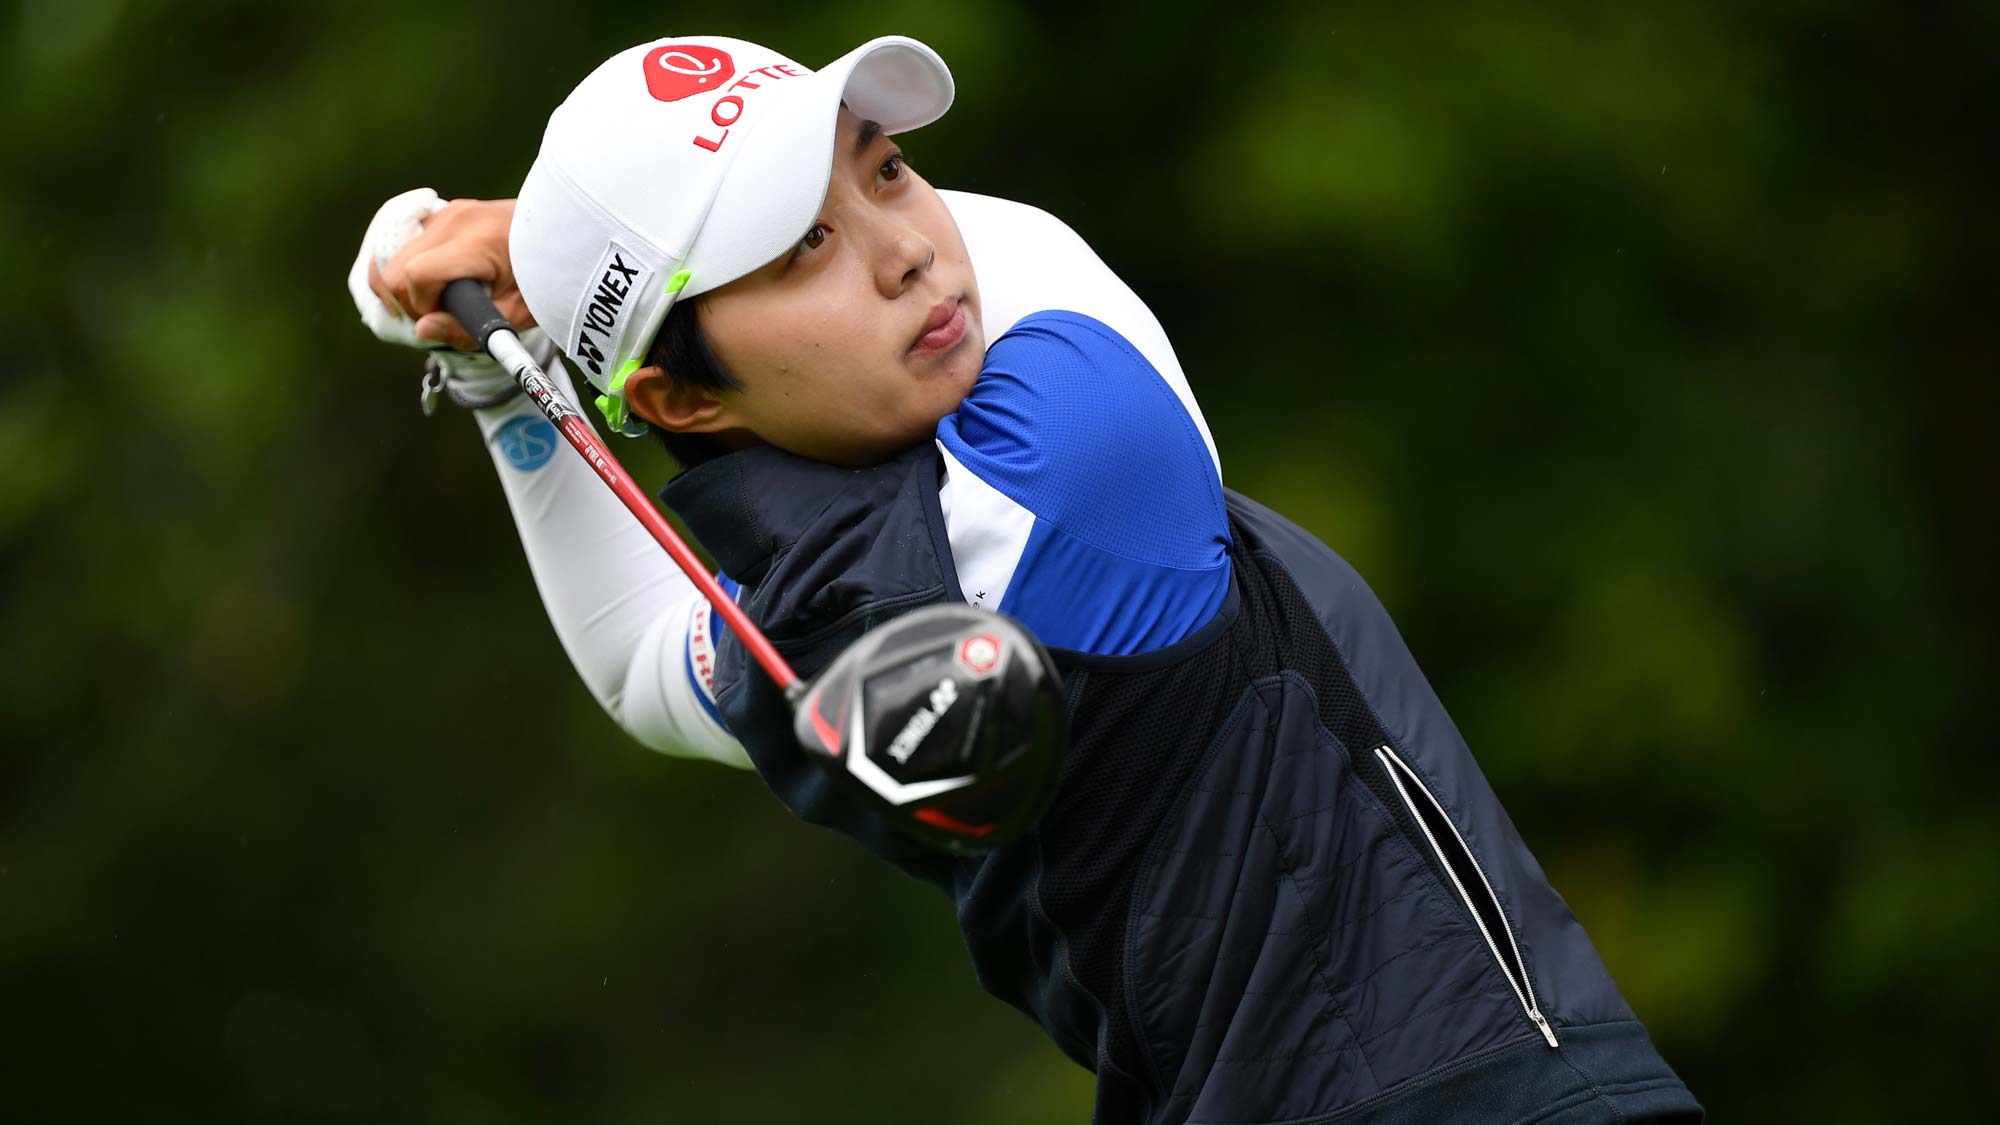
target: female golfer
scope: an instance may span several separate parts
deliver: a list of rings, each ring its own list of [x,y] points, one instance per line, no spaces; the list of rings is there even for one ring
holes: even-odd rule
[[[1341,558],[1279,515],[1223,487],[1214,446],[1165,334],[1147,309],[1061,222],[1021,204],[936,190],[913,170],[896,138],[944,114],[952,81],[935,53],[908,38],[875,39],[817,72],[741,40],[696,36],[636,46],[605,61],[557,108],[517,202],[439,204],[427,193],[398,197],[378,217],[351,281],[365,318],[386,338],[468,343],[436,301],[447,281],[485,279],[517,325],[538,324],[614,430],[658,432],[686,468],[662,493],[731,578],[739,600],[803,675],[813,674],[873,622],[953,598],[1013,615],[1054,651],[1066,677],[1070,747],[1053,807],[1029,836],[970,860],[924,851],[890,829],[839,776],[809,766],[792,738],[786,704],[648,538],[500,374],[451,356],[426,384],[477,410],[551,620],[578,669],[614,719],[648,746],[751,765],[796,813],[844,832],[951,896],[980,980],[1096,1075],[1099,1122],[1687,1121],[1701,1112],[1619,995],[1583,932],[1528,851],[1378,602]]]

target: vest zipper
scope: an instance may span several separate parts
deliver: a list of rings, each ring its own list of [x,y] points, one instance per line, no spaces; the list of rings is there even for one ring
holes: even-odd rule
[[[1401,760],[1387,744],[1375,748],[1375,755],[1387,769],[1389,778],[1459,894],[1528,1018],[1551,1048],[1558,1047],[1558,1042],[1551,1025],[1540,1010],[1515,936],[1496,895],[1479,862],[1435,796],[1410,767]],[[1441,821],[1449,828],[1462,853],[1477,876],[1492,907],[1494,917],[1505,936],[1514,961],[1508,961],[1454,865],[1445,853],[1427,819],[1411,797],[1405,785],[1405,778],[1425,796]]]

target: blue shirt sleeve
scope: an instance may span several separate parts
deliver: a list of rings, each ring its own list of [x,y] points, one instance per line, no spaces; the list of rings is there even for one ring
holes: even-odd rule
[[[1229,583],[1229,535],[1219,475],[1198,428],[1158,370],[1113,328],[1080,313],[1048,310],[1024,318],[989,348],[981,377],[957,412],[939,422],[938,439],[960,468],[978,479],[976,503],[955,492],[952,504],[985,505],[985,510],[954,509],[947,522],[958,526],[972,520],[1025,529],[1004,543],[989,535],[979,550],[1017,554],[1003,566],[1005,593],[997,608],[1023,622],[1048,646],[1098,654],[1127,655],[1164,647],[1201,628],[1223,604]],[[963,576],[972,560],[954,557]],[[954,556],[962,538],[954,527]],[[990,557],[979,569],[994,572]]]

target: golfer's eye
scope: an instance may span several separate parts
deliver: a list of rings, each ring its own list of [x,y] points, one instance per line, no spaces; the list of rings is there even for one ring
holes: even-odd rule
[[[904,156],[899,152],[894,152],[881,164],[877,171],[878,181],[885,183],[901,179],[905,170]]]
[[[815,223],[795,246],[794,255],[809,253],[819,248],[826,240],[828,232],[823,224]]]

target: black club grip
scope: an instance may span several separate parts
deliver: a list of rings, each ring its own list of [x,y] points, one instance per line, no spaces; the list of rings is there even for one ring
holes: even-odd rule
[[[494,331],[511,330],[511,325],[497,309],[478,280],[460,279],[448,284],[443,291],[441,302],[444,308],[463,325],[481,350],[485,350],[489,338]]]

